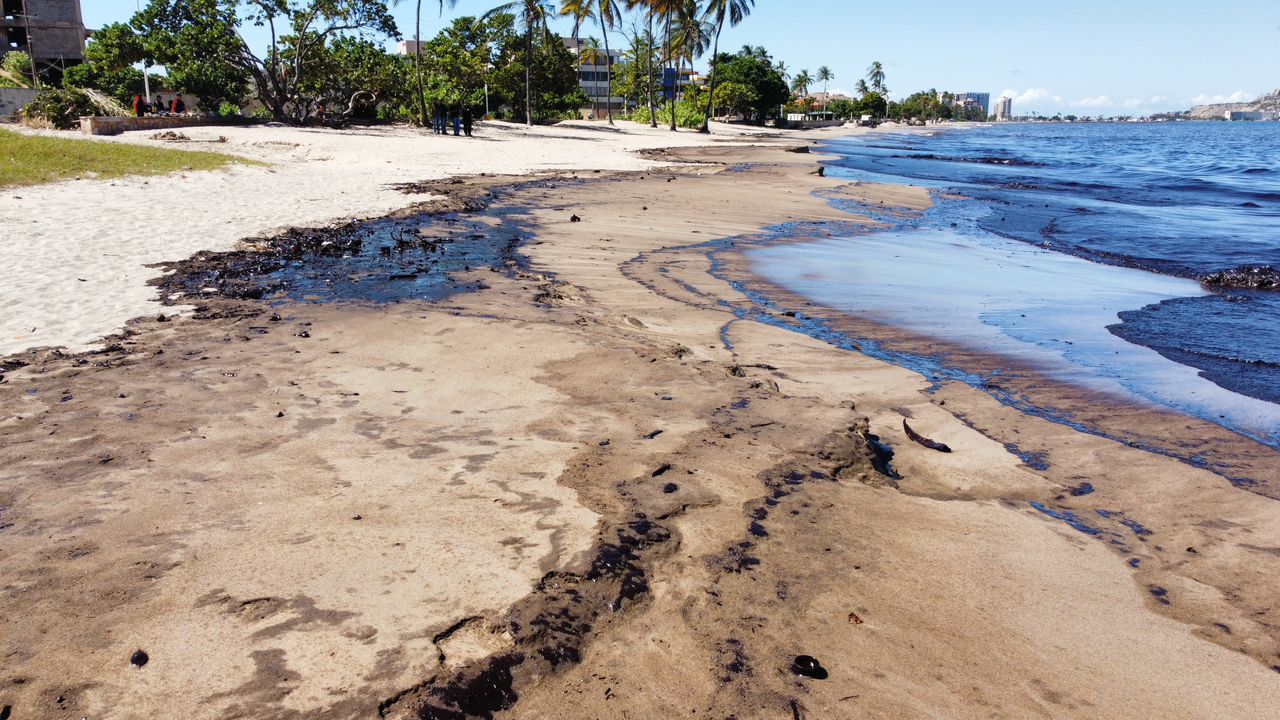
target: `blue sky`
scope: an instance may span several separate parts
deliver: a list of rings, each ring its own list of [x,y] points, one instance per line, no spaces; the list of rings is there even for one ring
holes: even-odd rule
[[[745,43],[764,45],[794,71],[828,65],[837,76],[830,89],[849,91],[874,59],[885,64],[888,86],[898,96],[921,89],[986,92],[1014,96],[1016,113],[1135,114],[1186,108],[1195,103],[1249,99],[1280,86],[1280,0],[1030,0],[934,0],[859,2],[852,0],[757,0],[756,10],[740,27],[725,31],[721,48],[735,49]],[[137,0],[84,0],[84,16],[90,28],[129,17]],[[462,0],[444,18],[484,12],[498,3],[494,0]],[[404,0],[395,11],[403,33],[413,32],[413,1]],[[424,18],[424,36],[442,20],[433,12],[429,23]]]

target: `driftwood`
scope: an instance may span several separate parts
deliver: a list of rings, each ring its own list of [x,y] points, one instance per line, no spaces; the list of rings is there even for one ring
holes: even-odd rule
[[[914,431],[904,418],[903,423],[903,427],[909,439],[927,448],[941,452],[948,453],[953,452],[948,445],[934,441],[923,436]]]

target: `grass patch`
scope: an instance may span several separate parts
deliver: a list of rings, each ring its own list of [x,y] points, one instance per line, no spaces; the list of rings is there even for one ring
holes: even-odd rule
[[[258,163],[232,156],[208,152],[184,151],[125,144],[40,136],[31,136],[0,129],[0,189],[26,186],[79,178],[107,179],[128,176],[156,176],[182,171],[218,170],[233,164],[254,165]]]

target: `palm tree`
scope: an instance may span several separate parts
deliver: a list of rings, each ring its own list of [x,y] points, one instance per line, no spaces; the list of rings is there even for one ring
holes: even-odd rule
[[[868,73],[866,79],[872,90],[880,94],[885,94],[886,90],[884,85],[885,75],[882,64],[878,61],[874,61],[868,69]]]
[[[823,83],[824,102],[823,106],[824,112],[829,101],[829,82],[835,78],[833,73],[828,66],[823,65],[819,68],[816,75],[816,80]]]
[[[648,51],[646,60],[650,81],[650,97],[648,102],[650,114],[650,127],[657,128],[656,110],[652,90],[653,69],[652,64],[653,53],[654,22],[657,16],[663,11],[661,7],[671,0],[625,0],[627,10],[643,8],[647,23],[646,39]]]
[[[525,82],[525,105],[527,126],[532,126],[532,69],[534,61],[534,32],[541,32],[544,43],[550,34],[547,22],[554,9],[546,0],[512,0],[491,10],[482,17],[487,19],[500,14],[517,14],[526,33]]]
[[[676,60],[676,78],[680,77],[684,61],[687,61],[691,69],[695,59],[705,54],[711,38],[711,25],[703,20],[703,14],[698,0],[683,0],[678,12],[674,28],[673,49]]]
[[[604,46],[606,72],[609,89],[606,107],[609,125],[613,125],[612,108],[612,72],[613,68],[612,55],[609,48],[608,29],[615,26],[621,18],[621,11],[616,0],[594,0],[596,8],[595,15],[601,28]]]
[[[730,27],[737,26],[752,11],[754,4],[754,0],[708,0],[703,17],[714,26],[714,36],[712,53],[711,57],[713,64],[718,54],[719,39],[727,22]],[[715,91],[717,78],[713,68],[711,74],[709,92],[709,101],[703,125],[699,132],[709,133],[709,122],[714,110]]]
[[[417,0],[416,7],[415,48],[415,57],[414,62],[416,79],[418,90],[418,100],[420,115],[420,124],[425,127],[428,117],[428,112],[422,66],[422,44],[421,25],[423,0]],[[439,8],[441,15],[446,5],[452,9],[458,0],[438,0]]]
[[[580,34],[583,23],[593,17],[593,0],[561,0],[560,16],[572,16],[574,21],[571,36],[575,44],[575,51],[579,82],[581,83],[583,60],[582,44]]]
[[[867,82],[863,79],[859,79],[855,86],[855,90],[859,95],[861,97],[866,95],[870,92],[870,88],[868,87]]]
[[[774,69],[783,80],[786,81],[790,79],[789,69],[784,61],[780,61],[774,65]]]
[[[602,50],[598,40],[589,37],[585,43],[579,43],[579,68],[585,63],[596,67],[603,62],[608,62],[607,56]],[[592,91],[593,118],[598,119],[598,111],[599,99],[598,92]],[[611,87],[607,92],[611,95]]]
[[[813,82],[813,78],[807,69],[801,71],[792,79],[791,90],[801,97],[807,97],[809,93],[809,87]]]

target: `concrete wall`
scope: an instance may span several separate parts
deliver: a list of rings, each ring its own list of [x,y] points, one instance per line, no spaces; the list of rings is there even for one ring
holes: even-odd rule
[[[36,98],[40,91],[32,89],[10,88],[0,88],[0,120],[8,120],[13,114]]]
[[[80,119],[82,133],[88,135],[116,135],[126,132],[135,131],[158,130],[205,126],[227,125],[231,123],[223,119],[180,116],[172,117],[84,117]]]

